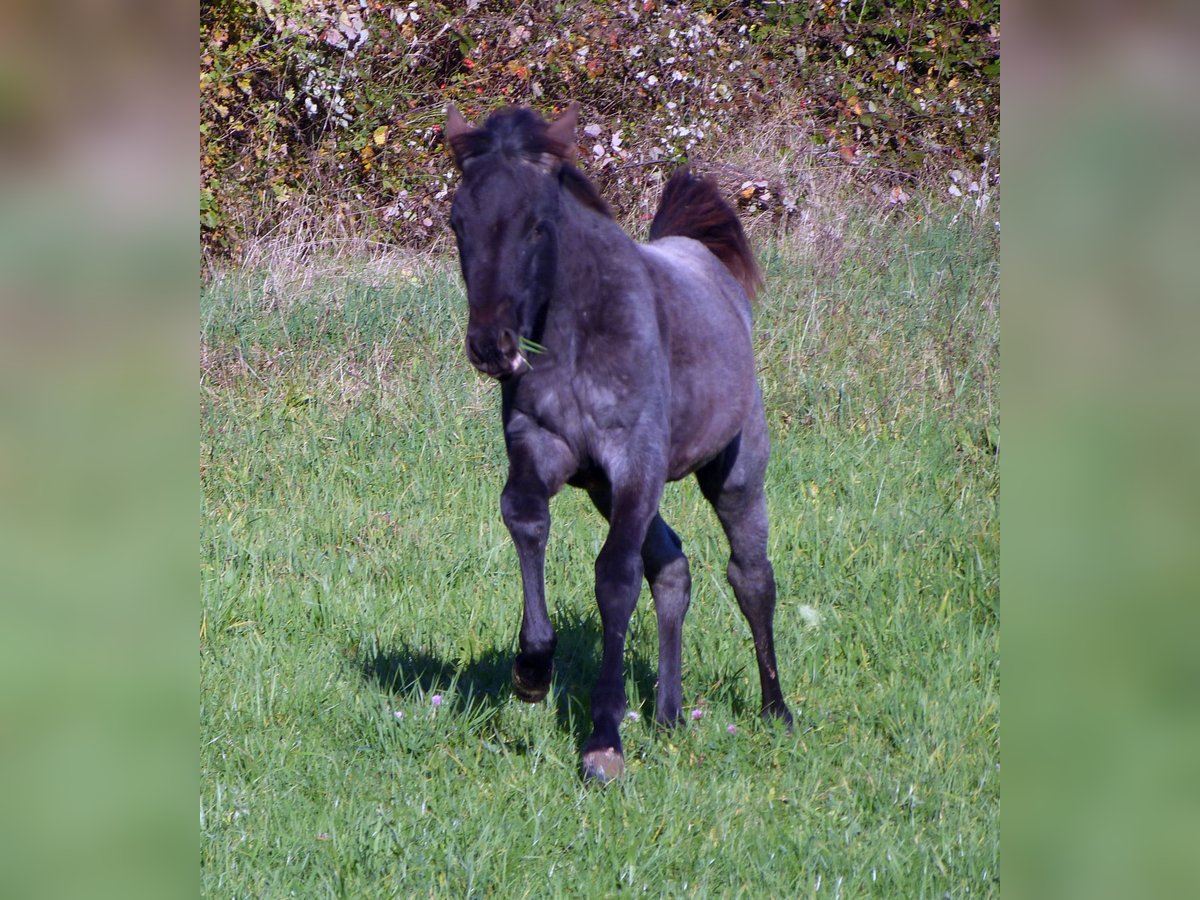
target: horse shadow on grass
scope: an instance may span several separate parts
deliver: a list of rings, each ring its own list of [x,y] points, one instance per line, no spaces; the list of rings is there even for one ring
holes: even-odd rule
[[[364,680],[393,696],[428,695],[443,691],[449,695],[443,710],[495,714],[506,704],[519,701],[512,699],[511,669],[517,647],[493,647],[467,663],[458,663],[418,648],[403,646],[378,648],[361,656],[358,664]],[[563,619],[557,625],[558,640],[555,657],[555,675],[547,701],[554,705],[558,728],[572,735],[579,746],[591,733],[590,692],[598,674],[602,633],[597,615],[582,615]],[[656,678],[651,662],[638,653],[626,653],[626,681],[631,684],[630,709],[636,709],[639,699],[648,710],[645,714],[652,717]]]

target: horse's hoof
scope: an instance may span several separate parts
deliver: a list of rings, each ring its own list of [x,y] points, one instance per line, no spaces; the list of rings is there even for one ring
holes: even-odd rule
[[[547,695],[550,685],[553,672],[553,662],[547,666],[544,677],[532,677],[527,673],[523,674],[520,659],[514,661],[512,672],[512,682],[514,693],[521,701],[531,704],[541,702]]]
[[[624,774],[625,768],[622,753],[612,748],[606,748],[588,752],[583,755],[582,764],[585,779],[595,781],[603,784],[616,780]]]

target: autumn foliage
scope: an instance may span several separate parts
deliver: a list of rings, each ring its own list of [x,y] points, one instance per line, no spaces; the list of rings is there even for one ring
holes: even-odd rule
[[[247,242],[305,219],[319,222],[320,233],[422,248],[445,239],[444,221],[455,175],[441,137],[445,104],[452,100],[471,118],[505,103],[528,104],[550,114],[572,99],[581,101],[580,163],[623,217],[647,218],[647,185],[661,184],[672,164],[687,159],[724,177],[743,205],[761,213],[786,217],[803,199],[796,187],[773,182],[772,174],[802,158],[846,168],[895,189],[936,170],[998,171],[999,67],[999,3],[995,0],[954,0],[950,2],[664,2],[656,0],[526,3],[344,0],[213,0],[201,9],[201,226],[206,254],[237,258]]]

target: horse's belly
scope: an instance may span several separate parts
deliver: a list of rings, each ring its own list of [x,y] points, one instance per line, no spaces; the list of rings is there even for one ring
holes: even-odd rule
[[[740,433],[749,417],[757,391],[753,382],[748,386],[738,385],[736,381],[724,392],[702,392],[710,396],[698,397],[693,393],[686,399],[691,402],[673,405],[668,477],[671,481],[682,479],[719,455]]]

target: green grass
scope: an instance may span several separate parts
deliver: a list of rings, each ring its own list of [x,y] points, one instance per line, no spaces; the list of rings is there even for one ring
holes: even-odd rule
[[[998,241],[946,216],[902,227],[863,216],[850,231],[838,273],[816,275],[793,250],[764,251],[768,285],[757,306],[758,355],[775,448],[768,483],[779,603],[776,621],[781,676],[798,724],[790,736],[757,722],[758,684],[748,631],[723,576],[727,552],[715,520],[692,483],[669,486],[663,508],[690,555],[695,589],[684,635],[684,705],[704,715],[668,736],[652,727],[656,638],[650,597],[644,591],[631,628],[626,670],[630,703],[641,719],[624,724],[628,777],[607,789],[581,784],[577,761],[598,654],[598,619],[590,581],[603,523],[577,491],[556,498],[546,577],[561,647],[554,695],[538,707],[516,702],[506,684],[521,611],[516,559],[497,509],[505,468],[496,388],[472,372],[461,350],[466,308],[452,259],[424,261],[414,271],[353,269],[289,289],[274,279],[239,274],[209,283],[202,299],[201,884],[213,896],[599,896],[623,893],[711,896],[979,896],[999,893]]]

